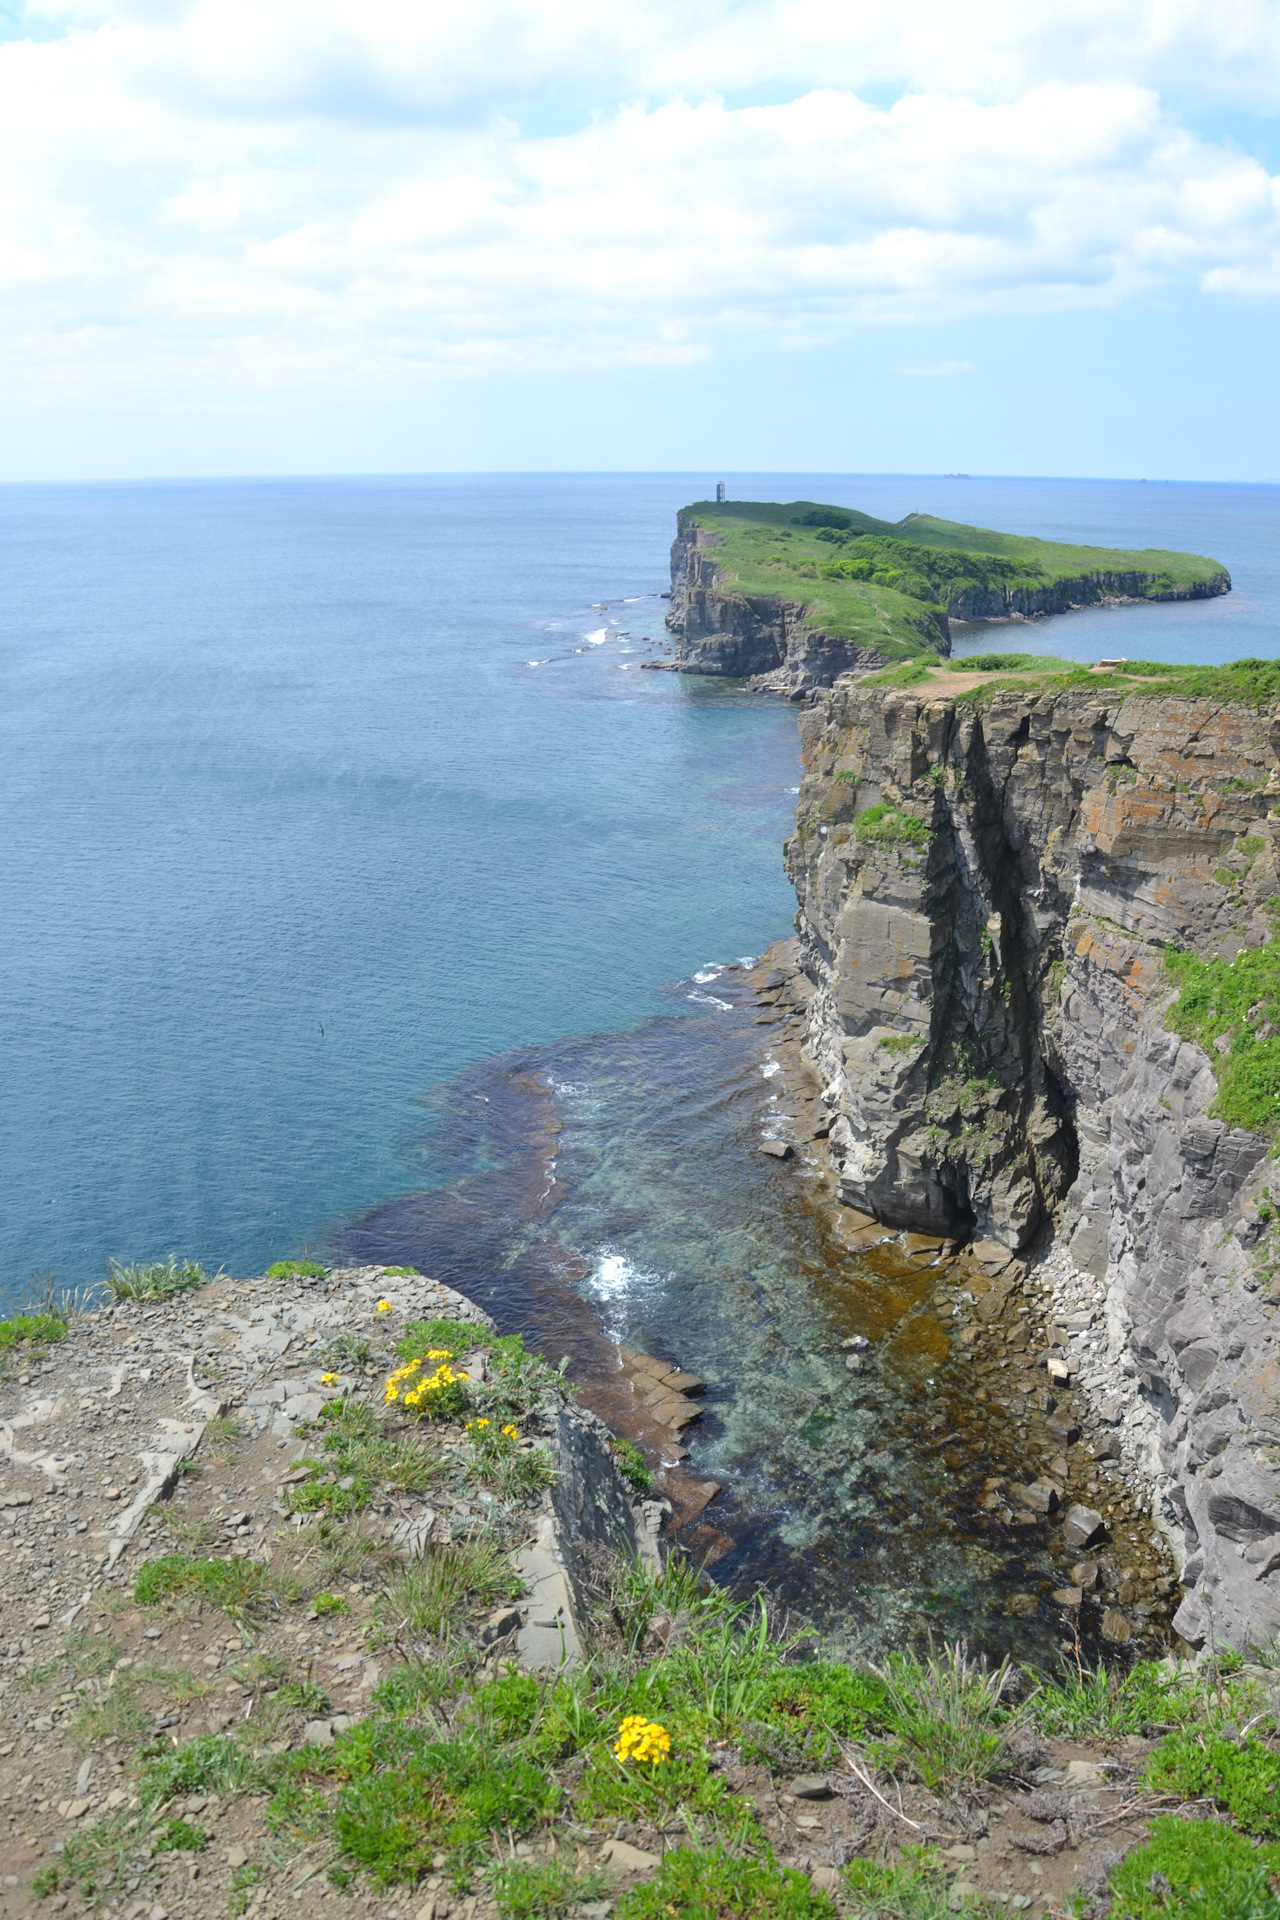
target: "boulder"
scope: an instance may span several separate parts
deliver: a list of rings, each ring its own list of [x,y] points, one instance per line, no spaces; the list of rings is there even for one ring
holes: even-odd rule
[[[1085,1548],[1104,1538],[1106,1533],[1106,1526],[1101,1514],[1094,1510],[1079,1503],[1069,1508],[1065,1517],[1063,1530],[1065,1541],[1074,1548]]]

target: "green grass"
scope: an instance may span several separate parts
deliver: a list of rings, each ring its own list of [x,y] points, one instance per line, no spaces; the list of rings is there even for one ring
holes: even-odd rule
[[[737,1856],[721,1848],[682,1847],[668,1854],[654,1878],[623,1896],[616,1909],[617,1920],[743,1920],[833,1920],[836,1910],[828,1894],[813,1891],[806,1876],[793,1869],[782,1869],[766,1861]]]
[[[205,1829],[180,1817],[171,1817],[155,1836],[151,1847],[154,1853],[170,1851],[200,1851],[205,1847],[207,1840]]]
[[[312,1608],[318,1617],[327,1617],[335,1615],[347,1614],[351,1611],[349,1602],[342,1596],[329,1592],[322,1592],[313,1597]]]
[[[131,1300],[141,1302],[164,1300],[206,1284],[211,1278],[200,1264],[189,1260],[180,1261],[172,1251],[165,1260],[125,1264],[114,1258],[107,1260],[105,1285],[114,1301]]]
[[[854,834],[860,840],[872,843],[903,843],[918,846],[926,845],[932,836],[933,829],[915,815],[909,814],[887,803],[882,802],[872,805],[856,816],[853,825]]]
[[[647,1466],[640,1450],[630,1441],[623,1439],[613,1439],[611,1446],[620,1470],[629,1484],[639,1492],[646,1493],[651,1492],[655,1484],[653,1475]]]
[[[58,1342],[67,1336],[67,1323],[60,1316],[50,1313],[18,1314],[0,1322],[0,1352],[18,1347],[38,1347]]]
[[[566,1858],[552,1857],[541,1861],[515,1860],[495,1868],[490,1875],[490,1887],[501,1915],[507,1920],[554,1920],[572,1903],[600,1901],[610,1892],[612,1883],[609,1875],[597,1869],[583,1869]]]
[[[215,1608],[239,1625],[263,1614],[270,1602],[268,1570],[264,1564],[243,1558],[191,1557],[175,1551],[142,1564],[135,1579],[134,1598],[139,1604],[151,1606],[199,1602]]]
[[[324,1266],[314,1261],[303,1259],[286,1259],[272,1264],[266,1269],[265,1278],[272,1280],[285,1280],[293,1278],[320,1278],[325,1276],[326,1270]]]
[[[323,1366],[337,1370],[362,1368],[371,1358],[373,1349],[370,1342],[366,1339],[344,1332],[328,1337],[316,1356]]]
[[[1217,1675],[1206,1669],[1171,1670],[1158,1661],[1140,1661],[1127,1671],[1103,1668],[1082,1674],[1067,1666],[1056,1683],[1041,1686],[1031,1705],[1036,1724],[1046,1736],[1075,1739],[1105,1739],[1131,1734],[1150,1736],[1184,1727],[1215,1727],[1248,1719],[1266,1703],[1254,1683]]]
[[[947,663],[949,671],[956,673],[1018,673],[1073,670],[1077,664],[1060,657],[1022,652],[974,654],[952,659]]]
[[[1273,1888],[1280,1873],[1280,1846],[1255,1847],[1246,1837],[1215,1821],[1186,1821],[1159,1815],[1149,1822],[1150,1838],[1114,1869],[1110,1878],[1111,1920],[1208,1920],[1280,1920],[1280,1900]]]
[[[1264,1039],[1256,1030],[1268,1022],[1280,1024],[1280,941],[1273,940],[1262,946],[1246,949],[1231,960],[1174,952],[1165,954],[1167,976],[1180,988],[1178,1000],[1165,1016],[1166,1027],[1199,1045],[1210,1056],[1219,1091],[1209,1113],[1229,1124],[1272,1138],[1280,1131],[1280,1034]],[[1224,1057],[1215,1044],[1224,1037],[1230,1045]]]
[[[379,1608],[389,1631],[401,1631],[406,1627],[416,1634],[436,1636],[474,1610],[493,1608],[500,1600],[517,1598],[524,1589],[505,1553],[495,1544],[483,1541],[463,1541],[448,1546],[430,1546],[420,1560],[388,1588]]]
[[[202,1735],[177,1748],[155,1753],[145,1765],[137,1787],[144,1807],[158,1806],[181,1794],[215,1791],[225,1795],[264,1785],[264,1763],[247,1744],[227,1734]]]
[[[907,1847],[904,1859],[893,1864],[862,1858],[850,1862],[843,1874],[845,1896],[858,1920],[916,1920],[950,1920],[950,1877],[945,1864],[931,1847]],[[965,1907],[980,1907],[980,1903],[968,1901]]]
[[[99,1822],[87,1832],[72,1833],[67,1839],[57,1865],[39,1870],[33,1877],[32,1889],[38,1898],[46,1898],[63,1888],[78,1887],[85,1898],[95,1904],[107,1893],[119,1885],[131,1868],[140,1871],[145,1867],[145,1844],[135,1821],[121,1813]]]
[[[1238,1827],[1266,1839],[1280,1839],[1280,1756],[1251,1736],[1242,1743],[1215,1733],[1190,1729],[1168,1736],[1150,1758],[1145,1779],[1154,1792],[1180,1795],[1185,1799],[1211,1798],[1224,1808]]]
[[[409,1266],[391,1266],[384,1269],[384,1277],[420,1277],[419,1270]]]
[[[893,1055],[904,1055],[914,1051],[924,1044],[923,1036],[892,1034],[882,1037],[878,1043],[878,1048]]]
[[[291,1512],[327,1512],[336,1519],[346,1519],[365,1510],[379,1490],[421,1492],[427,1490],[442,1468],[440,1451],[421,1439],[396,1438],[365,1403],[345,1397],[326,1403],[319,1416],[323,1432],[319,1457],[310,1456],[297,1464],[309,1468],[312,1477],[289,1488],[285,1501]]]

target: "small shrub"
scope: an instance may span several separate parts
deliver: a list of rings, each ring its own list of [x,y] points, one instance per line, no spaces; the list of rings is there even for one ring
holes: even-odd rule
[[[172,1251],[165,1261],[125,1264],[113,1258],[107,1261],[106,1286],[113,1300],[156,1301],[167,1299],[206,1284],[210,1277],[198,1262],[180,1261]]]
[[[1280,1838],[1280,1756],[1252,1738],[1239,1743],[1217,1734],[1188,1730],[1169,1736],[1150,1758],[1145,1778],[1155,1792],[1180,1794],[1184,1799],[1211,1798],[1226,1809],[1236,1825],[1265,1838]]]
[[[180,1817],[174,1817],[169,1819],[153,1840],[153,1852],[158,1853],[169,1851],[199,1851],[205,1847],[207,1839],[205,1829]]]
[[[372,1349],[369,1341],[346,1332],[342,1332],[332,1336],[324,1343],[317,1356],[323,1365],[340,1369],[356,1369],[364,1366],[371,1359]]]
[[[780,1869],[767,1862],[732,1855],[723,1849],[682,1847],[668,1854],[659,1872],[646,1884],[636,1887],[617,1904],[617,1920],[668,1920],[675,1914],[683,1920],[831,1920],[836,1910],[828,1895],[813,1890],[806,1876],[793,1869]]]
[[[55,1313],[19,1314],[0,1322],[0,1351],[12,1349],[19,1346],[37,1347],[58,1342],[66,1337],[67,1322]]]
[[[323,1617],[350,1613],[350,1604],[343,1596],[330,1592],[320,1592],[313,1598],[312,1607],[317,1616]]]
[[[295,1278],[319,1278],[324,1277],[326,1270],[321,1264],[310,1260],[300,1259],[286,1259],[272,1264],[266,1269],[265,1278],[272,1280],[285,1280]]]
[[[600,1901],[610,1892],[610,1876],[597,1869],[582,1869],[567,1859],[554,1858],[539,1862],[514,1861],[494,1869],[489,1878],[494,1899],[504,1920],[554,1920],[572,1903]]]
[[[272,1695],[273,1703],[281,1707],[306,1712],[314,1716],[326,1712],[330,1704],[328,1697],[320,1686],[309,1680],[285,1682]]]
[[[854,818],[853,831],[857,839],[872,843],[902,843],[920,846],[926,844],[932,837],[933,829],[916,816],[882,802],[869,807]]]
[[[655,1483],[653,1474],[649,1469],[640,1450],[630,1440],[614,1439],[610,1444],[623,1477],[638,1491],[645,1493],[651,1492]]]
[[[1244,1920],[1280,1920],[1280,1899],[1272,1888],[1280,1869],[1280,1846],[1255,1846],[1244,1836],[1215,1821],[1185,1821],[1166,1815],[1149,1820],[1150,1839],[1113,1870],[1110,1881],[1112,1920]]]
[[[877,1044],[880,1049],[894,1056],[899,1056],[917,1051],[924,1043],[923,1036],[892,1034],[883,1037]]]

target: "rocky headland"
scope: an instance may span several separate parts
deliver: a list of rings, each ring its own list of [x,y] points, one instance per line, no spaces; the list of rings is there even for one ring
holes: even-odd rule
[[[676,641],[672,664],[677,671],[734,677],[796,699],[849,673],[863,674],[913,659],[932,660],[949,654],[952,622],[1023,621],[1087,606],[1211,597],[1231,590],[1230,576],[1218,562],[1198,556],[1155,550],[1133,552],[1079,547],[950,523],[920,513],[891,524],[858,512],[800,501],[784,505],[754,502],[699,502],[681,511],[671,555],[671,606],[666,622]]]

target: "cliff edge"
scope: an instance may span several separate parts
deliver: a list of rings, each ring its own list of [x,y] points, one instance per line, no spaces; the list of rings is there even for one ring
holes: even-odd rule
[[[1190,1642],[1264,1640],[1280,1626],[1280,1376],[1269,1159],[1280,1103],[1280,1033],[1274,915],[1280,890],[1280,703],[1143,693],[1113,674],[1084,685],[987,683],[960,697],[842,683],[801,716],[805,774],[787,863],[799,897],[797,926],[809,981],[807,1052],[822,1081],[843,1199],[886,1224],[980,1242],[1005,1259],[1052,1252],[1105,1287],[1105,1328],[1066,1364],[1124,1402],[1123,1451],[1180,1557],[1187,1594],[1175,1624]]]

